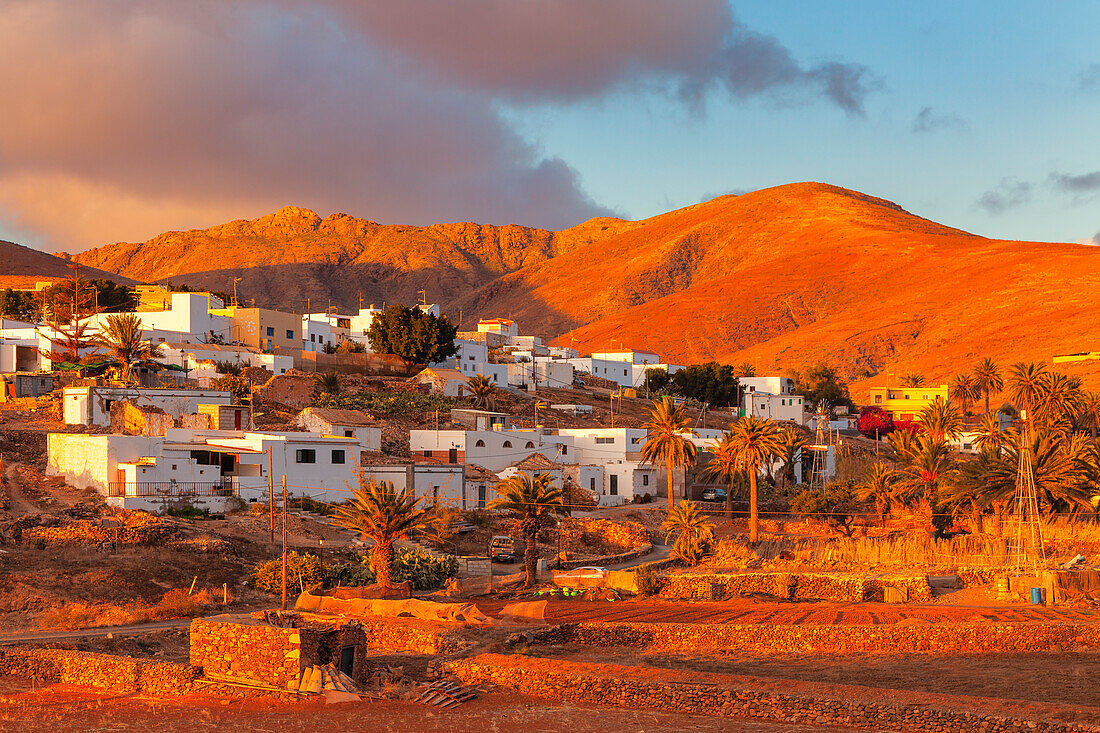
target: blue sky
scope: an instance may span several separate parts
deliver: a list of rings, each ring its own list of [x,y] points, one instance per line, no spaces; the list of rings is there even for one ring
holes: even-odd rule
[[[290,204],[399,224],[467,220],[561,228],[607,212],[640,219],[719,194],[806,180],[824,181],[890,199],[916,214],[979,234],[1002,238],[1100,242],[1100,54],[1096,42],[1100,4],[1093,2],[735,2],[720,0],[373,0],[258,0],[145,3],[134,0],[11,0],[0,7],[0,85],[14,101],[0,118],[0,236],[49,250],[70,250],[261,215]]]

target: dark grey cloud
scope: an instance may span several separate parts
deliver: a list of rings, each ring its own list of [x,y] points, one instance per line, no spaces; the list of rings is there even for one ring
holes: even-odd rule
[[[368,39],[401,53],[410,63],[451,84],[507,98],[514,103],[569,101],[594,97],[619,88],[664,86],[673,89],[681,99],[695,104],[710,88],[723,87],[735,97],[808,95],[822,97],[851,114],[863,114],[866,96],[881,85],[879,78],[862,64],[833,61],[807,66],[774,37],[755,32],[735,18],[726,0],[524,0],[376,0],[364,3],[357,0],[323,0],[349,18]]]
[[[996,187],[982,194],[975,204],[991,215],[999,215],[1009,210],[1030,202],[1033,187],[1031,183],[1005,176]]]
[[[949,129],[962,130],[968,127],[966,120],[956,115],[944,114],[937,114],[932,107],[926,107],[921,109],[915,117],[912,126],[912,131],[916,133],[932,132],[941,129]]]
[[[1051,174],[1049,179],[1054,188],[1060,191],[1075,194],[1089,194],[1100,191],[1100,171],[1095,171],[1090,173],[1075,175],[1055,172]]]

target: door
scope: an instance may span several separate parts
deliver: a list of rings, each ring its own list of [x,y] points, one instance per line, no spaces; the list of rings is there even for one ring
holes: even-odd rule
[[[339,671],[349,677],[353,677],[354,661],[354,646],[345,646],[341,648],[340,654]]]
[[[239,431],[242,427],[242,411],[238,410],[234,410],[234,429]]]
[[[115,496],[126,496],[126,474],[124,469],[117,469],[117,486]]]
[[[486,485],[481,483],[478,487],[478,509],[484,509],[486,505]]]
[[[448,452],[448,462],[451,464],[457,464],[457,448],[451,448]]]

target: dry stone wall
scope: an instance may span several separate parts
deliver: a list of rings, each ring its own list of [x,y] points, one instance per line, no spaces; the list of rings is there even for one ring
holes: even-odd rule
[[[534,643],[558,644],[569,643],[593,647],[635,647],[668,652],[708,652],[735,651],[798,653],[803,652],[875,652],[943,654],[961,652],[977,653],[1045,651],[1100,647],[1100,625],[1057,623],[970,623],[923,625],[859,625],[683,624],[609,623],[562,624],[533,635]]]
[[[69,684],[123,693],[170,694],[183,694],[193,690],[201,671],[192,666],[69,650],[0,648],[0,674],[19,676],[46,682]]]
[[[301,637],[300,630],[295,628],[283,628],[262,623],[253,624],[237,620],[193,619],[190,629],[190,660],[192,665],[201,668],[207,678],[256,684],[284,689],[297,689],[301,674],[300,651]]]
[[[712,674],[713,681],[687,682],[656,678],[651,672],[633,674],[624,667],[487,654],[449,663],[446,669],[467,684],[496,684],[546,699],[690,713],[822,725],[838,725],[878,730],[955,731],[962,733],[1071,733],[1100,730],[1091,725],[1021,719],[940,709],[848,699],[833,699],[797,692],[788,694],[752,686],[751,679]]]

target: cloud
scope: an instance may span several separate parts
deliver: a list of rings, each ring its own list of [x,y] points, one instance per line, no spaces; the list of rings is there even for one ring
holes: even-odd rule
[[[913,120],[912,131],[916,133],[931,132],[940,129],[951,129],[962,130],[968,127],[966,120],[956,115],[943,115],[934,113],[933,108],[925,106],[921,109]]]
[[[1058,190],[1069,193],[1080,194],[1088,194],[1100,191],[1100,170],[1080,175],[1075,175],[1060,173],[1052,173],[1049,178],[1052,185]]]
[[[1033,186],[1028,182],[1009,177],[1004,177],[995,188],[982,194],[976,202],[977,206],[983,209],[991,215],[997,215],[1027,203],[1030,199]]]
[[[880,86],[880,80],[864,65],[831,61],[810,66],[798,63],[791,51],[773,37],[754,32],[735,18],[725,0],[524,0],[376,0],[366,3],[355,0],[324,0],[347,17],[369,39],[400,54],[413,65],[440,80],[466,89],[501,96],[516,104],[574,101],[598,96],[619,88],[670,87],[682,100],[696,104],[707,90],[721,86],[734,96],[809,94],[824,98],[851,114],[863,114],[866,96]]]
[[[0,15],[0,89],[20,103],[8,105],[0,118],[0,208],[16,216],[15,226],[40,231],[49,246],[75,248],[125,238],[143,238],[169,228],[212,225],[225,219],[263,213],[288,203],[406,223],[464,220],[561,228],[607,211],[584,194],[574,170],[520,137],[493,108],[492,101],[440,87],[347,32],[327,13],[252,3],[221,4],[211,1],[130,3],[107,0],[73,4],[55,0],[7,3]]]

